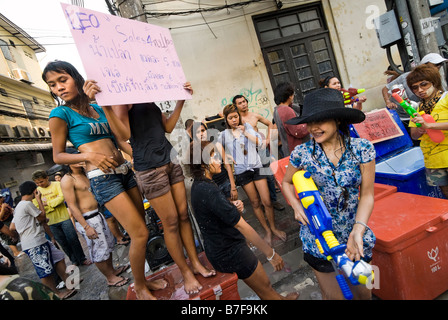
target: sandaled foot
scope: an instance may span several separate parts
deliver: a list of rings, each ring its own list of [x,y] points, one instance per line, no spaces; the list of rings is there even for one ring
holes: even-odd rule
[[[129,263],[128,265],[124,265],[119,267],[116,269],[115,270],[114,275],[117,276],[121,274],[130,268],[130,267]]]
[[[158,280],[146,281],[146,285],[149,290],[153,290],[153,291],[165,289],[168,285],[168,282],[164,279],[156,279]]]
[[[120,279],[113,283],[108,282],[108,286],[111,287],[121,287],[127,284],[130,280],[130,279],[123,277],[117,277]]]
[[[77,292],[78,291],[74,289],[72,290],[67,290],[61,291],[56,295],[62,300],[68,299],[74,296]]]
[[[92,260],[86,259],[80,264],[86,266],[93,264],[92,263],[94,262],[90,261]]]
[[[127,246],[130,242],[130,238],[126,236],[124,236],[121,240],[117,241],[117,243],[115,244],[119,245],[123,245]]]

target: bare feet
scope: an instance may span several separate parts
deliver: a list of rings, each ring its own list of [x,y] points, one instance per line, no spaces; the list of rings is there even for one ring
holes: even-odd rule
[[[204,277],[207,278],[216,275],[216,271],[212,269],[213,270],[210,270],[204,266],[198,261],[198,262],[192,265],[194,274],[200,274]]]
[[[202,288],[202,286],[191,271],[184,274],[183,273],[184,284],[184,288],[186,293],[189,294],[195,294],[199,292]]]
[[[297,300],[300,294],[297,292],[290,292],[292,293],[288,293],[283,299],[284,300]]]
[[[166,280],[162,279],[156,279],[158,280],[148,281],[147,279],[146,283],[146,287],[150,290],[155,290],[153,291],[165,289],[168,285],[168,283]]]
[[[141,288],[136,287],[134,282],[134,290],[136,294],[136,299],[139,300],[157,300],[156,297],[153,296],[146,286],[146,285]]]
[[[272,229],[272,232],[284,242],[286,242],[287,238],[287,236],[285,232],[277,229]]]

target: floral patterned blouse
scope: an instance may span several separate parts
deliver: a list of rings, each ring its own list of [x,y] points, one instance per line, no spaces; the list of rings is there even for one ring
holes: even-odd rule
[[[360,164],[369,162],[375,159],[376,153],[372,144],[367,139],[353,138],[345,138],[345,144],[347,148],[339,161],[337,166],[330,162],[319,144],[311,137],[310,141],[295,147],[290,156],[290,161],[293,166],[299,169],[308,171],[311,175],[332,218],[333,227],[333,231],[336,237],[341,244],[346,244],[353,227],[358,206],[359,190],[362,178]],[[325,260],[325,256],[320,253],[315,243],[315,237],[307,226],[302,226],[300,232],[304,252]],[[367,229],[363,237],[364,243],[364,260],[370,261],[376,238],[371,230]]]

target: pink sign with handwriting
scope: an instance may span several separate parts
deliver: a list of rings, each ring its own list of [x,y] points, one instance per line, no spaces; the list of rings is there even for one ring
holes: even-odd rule
[[[102,91],[95,96],[99,105],[111,105],[191,99],[191,95],[182,87],[186,79],[172,39],[168,29],[146,23],[118,17],[67,4],[61,3],[62,8],[75,42],[88,78],[97,81]]]

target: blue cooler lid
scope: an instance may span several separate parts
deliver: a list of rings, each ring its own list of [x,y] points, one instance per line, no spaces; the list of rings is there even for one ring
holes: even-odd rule
[[[382,161],[412,148],[413,146],[413,142],[406,130],[405,126],[404,126],[399,117],[398,113],[394,110],[388,110],[392,116],[393,120],[395,121],[402,131],[403,135],[398,137],[383,141],[379,142],[373,144],[375,148],[376,152],[376,162]],[[350,127],[351,137],[360,138],[354,127],[351,124]]]

